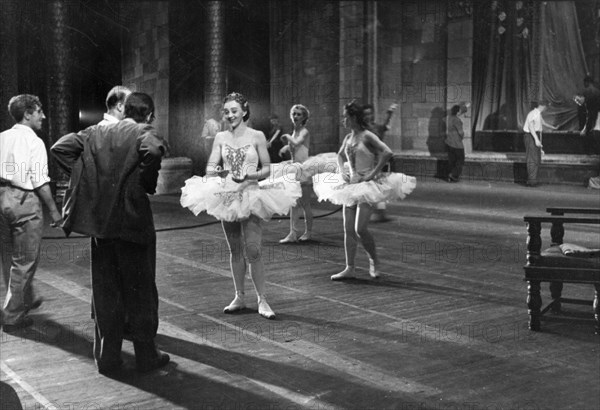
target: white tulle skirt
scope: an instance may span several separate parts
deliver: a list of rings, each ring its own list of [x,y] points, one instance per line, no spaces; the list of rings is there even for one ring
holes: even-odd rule
[[[182,206],[188,208],[196,215],[205,212],[222,221],[232,222],[246,219],[253,215],[267,221],[275,214],[286,215],[302,194],[300,184],[295,180],[281,177],[277,178],[270,178],[249,186],[242,190],[238,190],[239,184],[233,181],[230,176],[226,178],[214,177],[203,177],[195,176],[185,181],[180,202]]]
[[[289,161],[285,161],[280,163],[271,164],[271,173],[269,179],[275,179],[281,177],[288,179],[299,181],[303,184],[312,184],[312,176],[323,173],[333,173],[338,172],[337,153],[332,152],[328,152],[309,157],[305,162],[301,163]]]
[[[416,178],[400,173],[386,173],[371,181],[355,183],[351,183],[345,182],[341,173],[322,173],[313,177],[313,188],[320,201],[328,201],[337,205],[353,206],[362,203],[368,203],[374,205],[381,202],[388,202],[405,198],[409,194],[416,188]]]

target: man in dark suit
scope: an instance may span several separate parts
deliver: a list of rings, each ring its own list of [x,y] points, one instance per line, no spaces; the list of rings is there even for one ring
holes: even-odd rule
[[[148,94],[131,93],[125,101],[125,120],[111,124],[92,126],[76,134],[72,133],[61,138],[51,149],[59,164],[70,177],[69,188],[65,194],[64,219],[63,229],[68,233],[75,232],[91,236],[91,266],[93,305],[95,320],[94,356],[100,373],[109,373],[120,369],[124,319],[128,319],[138,370],[147,371],[166,365],[169,361],[169,356],[159,351],[154,342],[158,327],[158,295],[155,281],[156,243],[152,211],[147,195],[155,192],[161,159],[166,151],[166,145],[150,124],[154,119],[154,103]]]

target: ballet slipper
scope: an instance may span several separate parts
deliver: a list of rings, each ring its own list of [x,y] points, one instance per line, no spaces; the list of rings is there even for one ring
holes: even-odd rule
[[[262,316],[267,319],[275,319],[275,314],[268,304],[264,295],[260,295],[258,299],[258,313]]]
[[[280,240],[279,243],[285,244],[286,243],[293,243],[298,242],[298,240],[297,236],[294,232],[290,232],[285,238]]]
[[[302,242],[311,240],[312,236],[312,233],[310,231],[306,231],[298,240]]]
[[[333,281],[336,281],[348,279],[351,279],[355,277],[355,271],[353,266],[347,266],[343,271],[333,275],[329,278]]]
[[[246,306],[244,300],[244,293],[238,292],[236,292],[235,296],[232,302],[222,310],[225,313],[233,313],[245,309]]]
[[[374,279],[376,279],[380,277],[380,275],[377,268],[378,264],[378,263],[371,259],[369,259],[369,275]]]

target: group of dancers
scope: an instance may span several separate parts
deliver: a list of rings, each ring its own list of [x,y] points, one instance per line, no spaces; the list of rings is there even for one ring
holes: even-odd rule
[[[121,352],[124,337],[133,341],[137,371],[146,372],[168,365],[170,356],[160,351],[155,342],[159,322],[156,280],[156,237],[149,195],[155,193],[161,161],[169,146],[152,125],[155,118],[155,105],[150,95],[118,86],[109,91],[106,101],[107,111],[101,123],[61,137],[50,150],[58,165],[69,177],[69,186],[64,195],[62,216],[53,200],[48,183],[46,150],[34,131],[41,129],[45,117],[39,97],[25,94],[13,97],[9,103],[9,111],[17,123],[10,130],[0,133],[1,160],[16,166],[0,169],[0,230],[8,232],[8,246],[2,248],[0,270],[8,286],[7,299],[1,312],[0,323],[4,332],[15,332],[34,324],[29,312],[40,307],[42,300],[34,291],[32,282],[39,259],[43,222],[41,200],[49,208],[53,226],[90,237],[92,314],[95,324],[93,355],[99,372],[107,375],[121,371],[123,363]],[[181,204],[196,214],[206,212],[221,221],[229,249],[235,296],[223,312],[232,313],[246,308],[244,278],[248,267],[258,298],[258,313],[269,320],[276,317],[267,300],[264,263],[261,256],[262,224],[273,216],[291,214],[290,233],[280,241],[286,243],[308,240],[313,236],[310,203],[313,189],[319,200],[343,206],[346,266],[342,271],[331,276],[332,281],[354,278],[357,247],[360,242],[369,255],[369,275],[374,278],[379,277],[379,263],[374,240],[367,227],[373,208],[382,202],[403,198],[416,187],[415,177],[381,172],[393,153],[368,127],[364,106],[353,101],[343,108],[344,125],[351,130],[345,137],[338,152],[309,156],[310,135],[306,127],[311,112],[299,103],[290,110],[293,132],[281,136],[285,144],[280,153],[291,152],[291,161],[271,165],[265,134],[248,126],[250,106],[243,94],[231,93],[224,100],[221,114],[228,127],[215,135],[205,175],[189,178],[182,189]],[[303,233],[299,225],[300,213],[304,213],[306,225]],[[28,172],[14,172],[22,164]]]
[[[290,110],[290,118],[293,124],[293,133],[280,136],[285,144],[280,153],[290,151],[291,161],[271,165],[264,134],[247,126],[251,108],[246,98],[240,93],[231,93],[225,97],[223,104],[223,118],[229,129],[216,134],[204,177],[195,176],[187,180],[182,190],[181,205],[189,209],[196,215],[205,212],[221,221],[230,252],[230,265],[234,283],[235,295],[231,303],[224,308],[224,313],[233,313],[246,308],[244,280],[248,266],[258,299],[258,313],[268,319],[275,319],[275,313],[267,302],[264,266],[261,256],[262,224],[273,216],[290,214],[290,233],[279,242],[288,243],[310,240],[313,236],[312,227],[313,218],[310,202],[313,189],[320,201],[326,201],[343,206],[344,242],[346,265],[342,271],[331,276],[331,280],[343,280],[355,277],[355,258],[359,241],[369,256],[369,273],[372,278],[379,278],[379,263],[374,239],[368,229],[369,220],[376,204],[404,198],[416,188],[416,178],[399,173],[387,173],[381,172],[392,156],[390,148],[368,129],[363,106],[353,100],[344,107],[343,125],[351,131],[345,136],[338,152],[309,156],[310,134],[306,127],[311,112],[304,106],[296,103]],[[300,213],[304,213],[305,229],[302,235],[299,223]]]

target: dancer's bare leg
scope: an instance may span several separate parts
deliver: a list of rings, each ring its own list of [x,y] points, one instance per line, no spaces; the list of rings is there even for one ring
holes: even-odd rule
[[[252,214],[248,219],[242,222],[242,226],[244,238],[245,250],[250,266],[250,274],[255,287],[258,299],[258,311],[261,316],[270,319],[274,318],[275,314],[267,303],[266,296],[266,283],[264,265],[262,258],[262,252],[261,248],[262,242],[262,229],[261,220]]]
[[[240,222],[222,222],[223,229],[225,234],[230,253],[230,263],[235,291],[235,296],[232,302],[228,306],[223,309],[225,313],[235,312],[245,308],[244,293],[244,285],[246,269],[246,264],[243,249],[242,226]]]
[[[290,231],[288,235],[284,238],[279,241],[281,243],[292,243],[298,241],[298,234],[300,230],[299,227],[299,223],[301,210],[300,199],[299,199],[297,204],[290,208],[289,216],[290,220]]]
[[[298,239],[301,241],[306,241],[312,239],[313,215],[311,201],[312,189],[312,185],[308,184],[304,184],[301,188],[302,188],[302,197],[300,198],[300,202],[304,212],[304,216],[306,228],[304,234]]]
[[[346,267],[343,271],[331,276],[331,280],[341,280],[354,277],[355,267],[355,261],[358,239],[355,229],[357,211],[357,207],[352,207],[344,206],[343,210],[344,232],[344,243],[346,262]]]
[[[363,203],[358,205],[356,220],[355,230],[359,240],[369,256],[370,267],[369,268],[369,273],[371,277],[375,278],[379,277],[377,270],[379,263],[376,253],[376,247],[374,239],[368,228],[369,222],[373,211],[373,207],[367,203]]]

